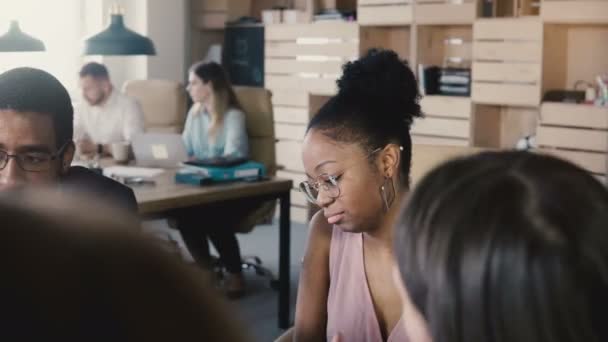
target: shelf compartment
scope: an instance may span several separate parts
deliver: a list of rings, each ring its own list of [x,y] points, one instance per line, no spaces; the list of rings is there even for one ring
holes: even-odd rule
[[[365,26],[391,26],[408,25],[412,23],[413,19],[413,7],[411,1],[403,0],[359,0],[357,10],[357,20],[360,25]]]
[[[447,25],[472,24],[475,20],[477,16],[477,2],[470,0],[459,3],[447,1],[427,0],[418,0],[415,4],[414,17],[414,23],[421,25]]]

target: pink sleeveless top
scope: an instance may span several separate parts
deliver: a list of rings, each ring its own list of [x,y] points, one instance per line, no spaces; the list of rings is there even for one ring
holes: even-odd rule
[[[330,273],[330,285],[327,306],[328,313],[327,330],[327,340],[330,341],[336,333],[340,332],[343,341],[352,342],[377,342],[382,341],[381,331],[375,311],[365,272],[363,249],[363,234],[343,232],[340,228],[333,228],[330,249],[329,269]],[[408,342],[402,317],[398,322],[389,336],[387,342]]]

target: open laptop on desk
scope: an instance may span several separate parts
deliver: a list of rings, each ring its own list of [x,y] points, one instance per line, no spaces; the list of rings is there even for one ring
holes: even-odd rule
[[[172,168],[178,167],[180,163],[187,161],[188,157],[184,143],[180,134],[170,133],[144,133],[136,135],[132,139],[132,146],[136,164],[138,166],[149,167]]]

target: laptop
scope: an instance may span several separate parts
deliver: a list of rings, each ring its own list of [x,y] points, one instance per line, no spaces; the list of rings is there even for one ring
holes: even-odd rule
[[[134,136],[131,141],[136,165],[146,167],[174,168],[179,166],[183,162],[188,160],[188,156],[186,150],[181,134],[171,133],[142,133]]]

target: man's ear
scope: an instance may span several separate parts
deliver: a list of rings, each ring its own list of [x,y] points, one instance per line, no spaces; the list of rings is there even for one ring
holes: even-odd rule
[[[61,156],[61,164],[60,168],[61,172],[62,175],[66,174],[71,166],[75,153],[75,145],[73,141],[70,141],[66,147],[65,148]]]
[[[382,150],[381,159],[381,170],[384,177],[391,178],[397,175],[399,166],[401,153],[400,146],[396,144],[389,144]]]

